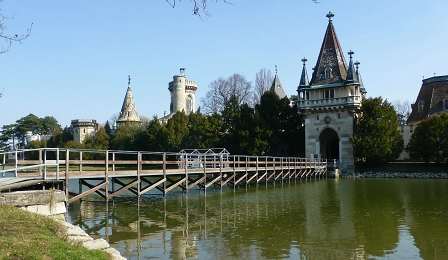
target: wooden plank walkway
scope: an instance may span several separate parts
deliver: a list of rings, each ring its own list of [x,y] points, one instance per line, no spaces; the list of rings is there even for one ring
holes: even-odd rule
[[[203,189],[205,194],[208,187],[220,187],[229,186],[234,188],[237,186],[273,182],[300,178],[323,177],[327,172],[326,161],[292,157],[280,157],[204,154],[198,155],[140,152],[57,149],[42,149],[14,151],[14,161],[0,165],[0,192],[10,190],[19,190],[30,186],[56,184],[62,182],[69,204],[90,194],[95,193],[108,200],[126,191],[141,196],[153,190],[157,190],[164,195],[175,189],[186,191],[196,188]],[[30,152],[39,153],[39,160],[24,160]],[[78,192],[69,191],[69,183],[78,182]],[[13,178],[5,178],[5,172],[9,176],[13,174]],[[56,159],[46,160],[51,157]]]

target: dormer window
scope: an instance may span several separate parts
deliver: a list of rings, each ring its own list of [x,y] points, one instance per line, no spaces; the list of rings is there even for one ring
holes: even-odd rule
[[[420,100],[418,103],[418,112],[423,112],[424,107],[425,103],[425,101],[424,100]]]
[[[325,79],[330,79],[331,77],[331,75],[332,69],[328,67],[326,68],[325,69]]]

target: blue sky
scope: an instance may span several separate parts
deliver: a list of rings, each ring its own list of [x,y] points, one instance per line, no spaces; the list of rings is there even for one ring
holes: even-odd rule
[[[328,21],[325,15],[330,11],[335,14],[333,22],[341,45],[348,61],[347,51],[355,51],[354,59],[361,62],[360,71],[369,97],[381,96],[390,101],[401,99],[414,103],[421,85],[422,76],[448,75],[448,1],[386,0],[347,0],[343,1],[321,0],[318,5],[309,0],[254,1],[230,0],[234,5],[210,1],[209,10],[213,16],[202,20],[192,14],[193,4],[188,0],[178,2],[174,10],[163,0],[110,1],[3,0],[0,4],[1,14],[15,18],[5,21],[7,28],[5,34],[23,34],[33,22],[31,36],[21,44],[14,44],[8,53],[0,55],[0,92],[4,87],[3,96],[0,100],[0,125],[15,123],[20,118],[32,113],[40,117],[54,116],[62,126],[70,125],[71,119],[95,119],[101,124],[119,112],[126,92],[128,75],[131,75],[131,86],[139,114],[151,118],[155,115],[162,116],[164,111],[169,109],[170,98],[168,83],[181,67],[186,68],[187,79],[197,81],[196,109],[208,89],[209,83],[222,76],[226,77],[239,72],[253,83],[256,74],[262,67],[274,71],[277,64],[280,79],[288,96],[295,94],[300,77],[303,56],[308,59],[307,67],[309,74],[316,62]]]

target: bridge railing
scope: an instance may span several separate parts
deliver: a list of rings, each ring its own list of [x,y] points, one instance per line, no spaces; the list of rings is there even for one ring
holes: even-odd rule
[[[23,176],[47,178],[48,174],[53,178],[59,179],[71,173],[103,173],[126,172],[151,173],[164,171],[179,172],[179,170],[184,172],[235,170],[257,171],[262,170],[285,170],[309,168],[320,169],[326,169],[328,162],[324,159],[316,159],[292,157],[253,156],[239,155],[228,155],[222,156],[212,155],[193,155],[173,153],[137,151],[97,150],[54,148],[41,148],[37,149],[22,149],[11,151],[1,151],[0,177],[16,177]]]

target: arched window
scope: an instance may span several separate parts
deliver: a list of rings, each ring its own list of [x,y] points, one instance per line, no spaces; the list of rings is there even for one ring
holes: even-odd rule
[[[192,95],[188,95],[186,99],[186,106],[185,110],[187,115],[188,115],[193,112],[194,108],[193,99]]]
[[[331,75],[332,69],[328,67],[326,68],[325,69],[325,79],[330,79],[331,77]]]

